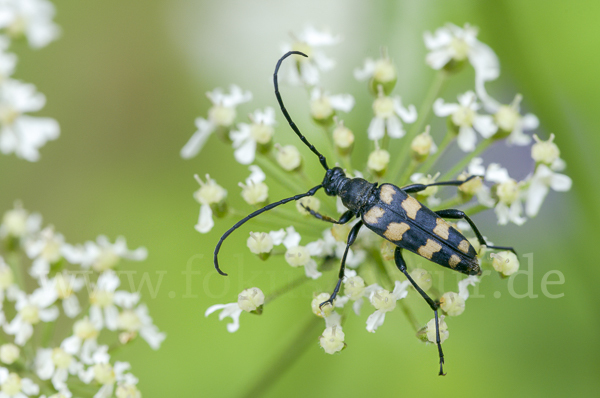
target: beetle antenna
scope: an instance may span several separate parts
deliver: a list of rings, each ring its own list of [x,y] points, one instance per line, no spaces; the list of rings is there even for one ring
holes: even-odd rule
[[[299,51],[289,51],[279,59],[276,65],[273,77],[276,98],[284,115],[290,126],[304,144],[308,146],[312,152],[318,156],[321,164],[325,169],[325,170],[329,170],[326,159],[302,134],[296,125],[287,111],[285,107],[281,96],[279,92],[278,79],[278,72],[280,67],[283,60],[292,55],[300,55],[305,57],[309,57],[307,55]]]
[[[214,265],[216,270],[223,276],[228,276],[219,268],[218,259],[218,255],[221,246],[224,241],[231,233],[249,220],[255,217],[280,205],[287,203],[291,201],[296,201],[304,197],[313,196],[317,191],[323,187],[322,185],[318,185],[305,193],[296,195],[292,197],[286,198],[277,202],[272,203],[250,214],[239,221],[236,224],[223,234],[215,248],[214,255]]]

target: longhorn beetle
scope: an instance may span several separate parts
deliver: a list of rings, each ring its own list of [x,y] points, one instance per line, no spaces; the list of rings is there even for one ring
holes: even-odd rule
[[[472,176],[462,181],[455,180],[428,184],[413,184],[400,188],[392,184],[386,183],[380,186],[376,183],[371,183],[361,178],[348,178],[340,167],[329,168],[325,157],[303,136],[286,109],[279,91],[278,80],[278,72],[282,62],[288,57],[294,55],[308,56],[300,51],[290,51],[280,58],[276,65],[273,77],[275,94],[282,112],[290,126],[303,143],[316,155],[326,172],[322,183],[314,187],[307,192],[272,203],[248,215],[224,233],[215,247],[214,256],[214,266],[221,275],[228,275],[219,269],[218,254],[223,242],[231,233],[249,220],[265,212],[283,204],[313,195],[322,187],[328,196],[339,196],[348,210],[337,220],[305,207],[310,214],[318,219],[335,224],[346,224],[355,217],[360,219],[350,230],[342,259],[337,283],[329,299],[319,305],[332,304],[338,293],[344,276],[346,259],[349,249],[356,239],[360,229],[365,226],[395,245],[395,264],[435,313],[436,343],[438,348],[440,368],[439,375],[443,375],[444,356],[440,341],[438,314],[439,302],[434,301],[422,290],[408,273],[401,251],[405,249],[440,265],[468,275],[481,275],[476,250],[462,234],[447,223],[444,219],[465,219],[473,230],[481,246],[489,248],[515,252],[514,248],[488,245],[472,220],[461,210],[452,209],[432,211],[408,194],[420,192],[432,186],[459,186],[477,176]]]

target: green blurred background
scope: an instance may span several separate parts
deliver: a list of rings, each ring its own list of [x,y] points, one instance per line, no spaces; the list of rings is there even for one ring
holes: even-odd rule
[[[598,247],[600,142],[599,125],[600,2],[588,1],[271,1],[240,1],[129,0],[80,1],[54,0],[63,36],[46,48],[35,52],[24,46],[18,47],[17,78],[34,83],[49,100],[41,115],[57,118],[62,128],[60,139],[43,147],[41,161],[32,164],[11,156],[0,156],[0,210],[8,209],[17,198],[30,210],[38,211],[74,244],[102,234],[126,236],[130,247],[147,246],[150,259],[125,268],[149,272],[155,286],[161,272],[166,271],[154,299],[147,288],[142,292],[158,327],[169,335],[157,353],[140,341],[118,358],[130,361],[144,397],[242,396],[264,375],[309,320],[308,300],[314,288],[311,284],[269,305],[261,318],[242,314],[240,331],[230,335],[216,317],[204,318],[204,310],[212,304],[233,302],[241,289],[255,285],[268,292],[283,284],[296,271],[275,261],[260,263],[245,248],[246,231],[227,241],[222,258],[232,276],[223,279],[212,270],[211,251],[219,236],[234,220],[220,221],[207,236],[193,230],[200,208],[191,196],[197,185],[191,175],[209,173],[228,190],[233,203],[244,210],[236,183],[248,174],[244,167],[234,164],[231,150],[213,137],[199,157],[184,162],[178,152],[194,131],[193,121],[210,107],[204,92],[234,83],[252,91],[255,99],[241,108],[240,114],[275,103],[269,78],[283,42],[308,23],[330,27],[344,36],[344,41],[329,52],[339,61],[336,71],[325,75],[326,86],[333,92],[350,92],[357,97],[357,106],[348,120],[356,131],[365,131],[371,116],[370,99],[363,85],[353,80],[351,71],[385,44],[401,73],[396,91],[411,103],[419,104],[434,73],[425,66],[422,33],[450,22],[462,26],[466,21],[480,27],[480,40],[490,45],[501,59],[502,77],[487,88],[507,103],[517,91],[524,95],[524,107],[540,117],[542,137],[554,132],[574,183],[570,193],[551,193],[539,216],[520,227],[497,227],[491,215],[477,217],[486,235],[496,242],[514,243],[521,253],[534,253],[533,291],[540,297],[517,299],[508,294],[505,281],[490,276],[479,290],[487,299],[471,300],[465,313],[451,322],[451,337],[445,344],[447,377],[436,376],[436,347],[420,344],[400,310],[388,315],[385,325],[372,336],[363,329],[366,316],[352,317],[344,328],[349,348],[337,356],[325,355],[315,340],[321,329],[307,332],[308,350],[264,396],[376,396],[386,394],[430,396],[597,396],[599,389]],[[550,293],[565,293],[559,300],[543,297],[540,287],[544,273],[558,269],[566,276],[564,285],[549,286]],[[310,130],[302,96],[289,90],[287,94],[303,129]],[[277,115],[280,125],[276,141],[296,143]],[[443,98],[451,101],[464,86],[449,86]],[[431,317],[425,305],[414,302],[423,323]],[[317,161],[306,158],[308,172],[321,176]],[[272,185],[271,198],[283,197],[289,193]],[[188,286],[183,272],[189,264],[195,272]],[[528,289],[524,276],[515,283],[517,293]],[[367,153],[357,153],[362,162]]]

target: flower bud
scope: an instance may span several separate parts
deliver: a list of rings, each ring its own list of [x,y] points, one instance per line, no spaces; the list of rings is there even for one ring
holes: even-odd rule
[[[341,326],[334,325],[334,326],[327,327],[323,333],[319,338],[319,342],[324,351],[329,354],[333,354],[340,351],[345,348],[346,344],[344,342],[345,335],[344,334]]]
[[[467,197],[470,198],[479,191],[483,185],[481,177],[476,177],[471,179],[467,182],[462,184],[458,187],[458,190]],[[460,181],[465,181],[470,175],[466,173],[462,173],[456,178]]]
[[[351,130],[346,127],[340,122],[334,130],[333,133],[333,140],[335,146],[342,155],[347,155],[351,151],[355,139],[354,135]]]
[[[513,252],[508,251],[504,251],[499,253],[492,253],[491,256],[493,259],[492,265],[495,270],[499,272],[504,276],[508,276],[513,274],[518,271],[520,265],[519,261],[517,257]]]
[[[316,212],[318,212],[318,211],[320,207],[320,203],[319,199],[313,196],[309,196],[307,197],[301,198],[300,200],[296,201],[296,207],[299,213],[303,214],[304,215],[310,215],[309,211],[304,208],[306,207]]]
[[[276,144],[276,147],[278,150],[276,157],[278,163],[284,170],[289,171],[293,171],[297,169],[301,166],[301,158],[300,154],[298,150],[295,146],[291,145],[287,145],[282,147]]]
[[[416,136],[413,140],[411,144],[412,155],[414,159],[420,162],[424,161],[429,155],[434,144],[433,140],[429,132],[429,126],[427,126],[426,131]]]
[[[290,248],[286,251],[285,256],[286,261],[290,266],[294,267],[303,266],[307,264],[310,259],[310,255],[307,249],[303,246],[297,246]]]
[[[247,240],[247,245],[251,252],[258,255],[263,259],[266,259],[267,255],[270,253],[273,248],[273,240],[269,234],[264,232],[254,233],[256,232],[250,232],[250,236]]]
[[[322,293],[313,298],[311,304],[312,312],[319,317],[325,318],[332,314],[334,307],[328,303],[320,307],[321,304],[330,299],[330,293]]]
[[[392,294],[388,291],[384,289],[380,289],[373,294],[371,298],[371,302],[374,307],[378,310],[383,312],[387,312],[393,310],[396,306],[396,300]]]
[[[390,153],[383,149],[377,149],[372,152],[369,156],[367,164],[368,168],[375,172],[382,175],[388,165],[390,160]]]
[[[417,337],[422,340],[426,342],[436,343],[436,331],[435,318],[432,318],[427,324],[424,328],[420,329],[417,333]],[[449,333],[447,325],[445,321],[445,316],[441,315],[439,318],[439,324],[440,344],[442,343],[449,337]]]
[[[383,91],[380,91],[380,95],[374,101],[372,107],[374,113],[376,117],[386,119],[394,115],[394,106],[393,99],[389,97],[383,95]]]
[[[242,190],[241,194],[243,198],[248,204],[253,205],[258,205],[262,204],[266,202],[268,198],[268,186],[264,182],[252,183],[252,182],[247,185],[241,184]]]
[[[515,180],[511,178],[499,184],[496,188],[496,193],[500,201],[506,205],[510,205],[518,199],[519,195],[519,185]]]
[[[209,109],[208,114],[208,119],[216,125],[224,127],[228,127],[232,125],[234,121],[236,116],[236,112],[235,108],[228,107],[221,105],[215,105]]]
[[[331,104],[327,96],[320,96],[310,101],[310,111],[311,115],[316,122],[322,124],[329,124],[331,121],[334,114],[334,109]]]
[[[455,316],[459,315],[463,313],[465,308],[465,300],[458,295],[457,293],[453,292],[446,292],[440,299],[440,308],[446,313],[451,316]]]
[[[247,312],[252,312],[257,311],[262,312],[261,309],[264,302],[265,298],[264,294],[260,288],[254,287],[253,288],[247,289],[241,292],[238,296],[238,306],[243,310]]]
[[[344,290],[345,294],[353,300],[356,300],[363,296],[365,289],[365,283],[363,279],[359,276],[353,276],[348,278],[344,282]]]
[[[432,285],[432,278],[431,274],[427,271],[419,268],[415,268],[409,273],[417,285],[424,291],[426,291],[430,289]]]
[[[274,134],[274,128],[272,125],[260,123],[252,123],[250,127],[250,134],[252,138],[256,142],[261,145],[265,145],[269,144]]]
[[[9,365],[15,362],[19,358],[20,352],[19,348],[15,345],[11,343],[7,343],[0,346],[0,361],[5,364]]]
[[[540,140],[538,136],[534,134],[534,138],[536,142],[531,149],[531,156],[536,162],[545,164],[550,165],[556,160],[560,157],[560,151],[556,144],[555,145],[553,141],[555,137],[554,134],[551,134],[549,139],[545,141]]]
[[[227,191],[216,183],[216,181],[207,174],[206,177],[206,182],[204,182],[200,179],[198,175],[194,176],[200,185],[201,187],[194,193],[194,197],[199,203],[204,204],[215,204],[224,201],[227,195]]]
[[[116,378],[115,373],[112,367],[109,363],[100,363],[93,366],[93,370],[94,378],[98,383],[105,385],[114,383]]]

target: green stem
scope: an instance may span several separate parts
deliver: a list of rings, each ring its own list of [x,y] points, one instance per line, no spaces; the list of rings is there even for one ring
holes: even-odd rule
[[[279,183],[285,186],[288,190],[294,194],[302,193],[308,191],[304,187],[296,183],[295,179],[291,177],[288,173],[281,170],[274,160],[270,154],[268,155],[260,156],[256,157],[255,162],[267,173],[271,174],[271,177]]]
[[[489,210],[490,208],[481,204],[477,204],[463,211],[470,216],[470,217],[483,211]]]
[[[293,280],[289,283],[276,290],[270,294],[266,297],[263,305],[265,305],[279,297],[289,292],[305,283],[310,279],[303,275]]]
[[[291,340],[289,345],[286,347],[266,370],[261,372],[261,375],[251,388],[245,390],[242,396],[250,398],[253,397],[262,397],[289,369],[307,350],[311,346],[315,345],[322,321],[322,319],[311,314],[310,319],[296,336]]]
[[[481,143],[475,150],[464,157],[451,169],[443,175],[437,180],[441,181],[445,181],[450,179],[457,174],[466,168],[472,159],[476,157],[485,151],[494,141],[491,137],[481,142]]]
[[[410,177],[414,172],[418,164],[418,163],[415,159],[411,159],[411,161],[409,165],[404,171],[401,176],[399,180],[400,186],[403,186],[408,185],[409,181],[410,181]]]
[[[437,73],[418,112],[418,117],[416,122],[412,126],[408,133],[402,140],[404,144],[401,148],[398,155],[395,159],[393,167],[389,170],[396,170],[396,174],[392,180],[393,181],[398,181],[402,168],[398,167],[405,162],[405,160],[409,154],[410,146],[414,138],[424,129],[425,123],[428,119],[434,102],[439,95],[443,88],[444,84],[447,80],[448,74],[444,69],[440,69]]]
[[[450,144],[455,138],[454,134],[448,131],[445,135],[442,141],[438,147],[437,153],[429,156],[427,160],[418,169],[425,174],[433,174],[430,169],[445,152]]]

